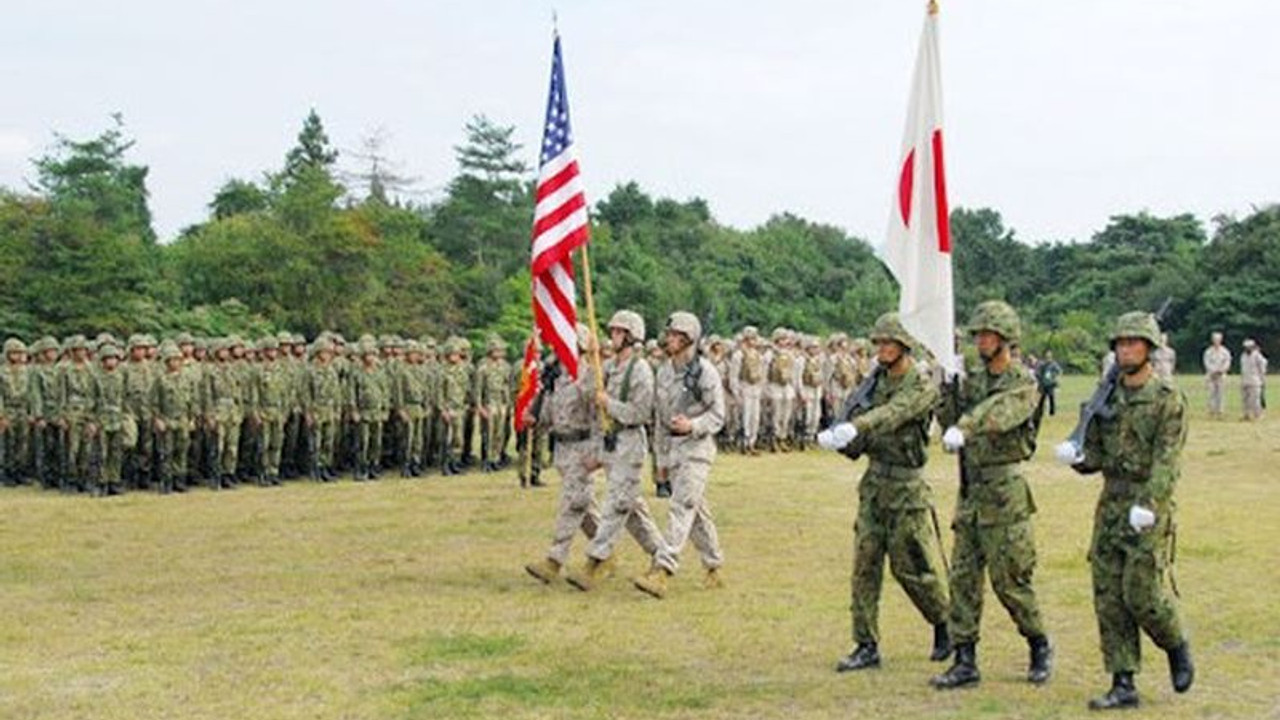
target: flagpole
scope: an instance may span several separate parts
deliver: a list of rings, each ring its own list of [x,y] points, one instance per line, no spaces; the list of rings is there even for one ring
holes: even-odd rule
[[[590,352],[590,356],[595,378],[595,387],[598,394],[605,390],[600,351],[600,343],[598,335],[598,329],[588,248],[589,243],[583,243],[580,247],[582,260],[586,307],[589,327],[594,341]],[[602,432],[609,433],[612,429],[612,422],[606,407],[601,405],[598,409]]]

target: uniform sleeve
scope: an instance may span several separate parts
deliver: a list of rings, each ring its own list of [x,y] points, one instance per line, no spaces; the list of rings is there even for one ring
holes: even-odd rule
[[[692,434],[699,437],[715,435],[723,427],[725,418],[725,404],[722,384],[718,372],[711,363],[701,359],[696,359],[703,364],[699,380],[700,389],[706,410],[695,417],[690,418],[692,425]]]
[[[611,396],[608,398],[607,411],[612,418],[622,425],[633,426],[646,424],[653,413],[654,379],[651,370],[646,362],[636,358],[631,361],[630,388],[627,392],[628,399],[623,403],[619,398]],[[624,376],[627,371],[623,369]]]
[[[1009,389],[997,392],[983,400],[961,415],[954,423],[967,437],[975,433],[992,434],[1000,434],[1013,429],[1027,422],[1034,412],[1037,401],[1037,386],[1029,377]]]
[[[1180,391],[1170,390],[1161,411],[1155,419],[1157,424],[1152,451],[1151,472],[1140,497],[1144,505],[1164,505],[1169,501],[1180,474],[1180,454],[1186,438],[1185,413],[1185,399]]]
[[[873,435],[879,435],[894,432],[905,424],[921,417],[937,404],[939,397],[939,391],[932,383],[913,369],[913,376],[883,405],[878,406],[855,418],[853,423],[858,432]]]

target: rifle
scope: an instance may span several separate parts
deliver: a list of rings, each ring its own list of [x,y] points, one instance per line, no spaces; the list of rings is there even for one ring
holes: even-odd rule
[[[840,409],[833,419],[832,425],[849,422],[872,408],[871,400],[880,377],[885,369],[877,363],[854,391],[847,396]],[[865,450],[865,440],[860,436],[839,451],[852,459],[858,459]]]
[[[1061,457],[1069,448],[1075,458],[1079,458],[1083,451],[1087,431],[1095,419],[1109,419],[1115,416],[1115,409],[1111,402],[1117,386],[1120,372],[1118,361],[1107,372],[1089,399],[1081,405],[1079,420],[1069,437],[1058,449]],[[1171,305],[1173,298],[1168,296],[1154,315],[1157,324],[1161,321]]]

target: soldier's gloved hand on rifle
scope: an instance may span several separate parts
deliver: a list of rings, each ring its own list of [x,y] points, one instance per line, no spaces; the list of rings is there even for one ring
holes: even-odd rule
[[[818,433],[818,444],[825,449],[837,451],[841,450],[856,438],[858,430],[850,423],[841,423]]]
[[[1082,450],[1075,445],[1072,441],[1066,440],[1055,447],[1055,456],[1058,461],[1064,465],[1073,466],[1078,465],[1084,462],[1085,458]]]
[[[1156,522],[1156,517],[1153,511],[1136,504],[1130,507],[1129,518],[1129,522],[1132,528],[1137,532],[1141,532],[1154,526]]]
[[[946,452],[953,453],[964,447],[965,443],[965,437],[963,432],[957,426],[950,426],[944,433],[941,440],[943,447]]]

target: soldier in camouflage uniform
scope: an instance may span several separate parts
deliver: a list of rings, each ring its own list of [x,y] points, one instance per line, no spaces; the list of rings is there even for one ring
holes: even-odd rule
[[[188,457],[194,418],[198,407],[198,378],[186,369],[182,350],[176,344],[166,341],[160,347],[160,360],[162,366],[154,381],[150,404],[154,413],[152,422],[155,438],[157,466],[156,475],[161,493],[182,492],[187,489]]]
[[[895,312],[879,317],[871,337],[876,344],[879,368],[868,410],[819,434],[821,446],[840,451],[854,459],[867,454],[871,461],[858,486],[859,504],[854,530],[854,554],[851,597],[854,650],[836,665],[839,672],[879,667],[881,660],[878,648],[878,608],[886,555],[894,576],[923,617],[935,629],[931,660],[943,661],[951,654],[946,624],[949,598],[931,491],[921,472],[927,458],[928,432],[939,393],[911,356],[917,343],[904,328]]]
[[[835,417],[842,407],[846,398],[854,391],[862,380],[863,376],[856,359],[851,351],[848,337],[843,333],[836,333],[829,340],[828,366],[824,391],[824,410],[828,417]]]
[[[1194,678],[1194,668],[1174,598],[1165,590],[1166,573],[1171,572],[1175,506],[1174,493],[1180,474],[1180,454],[1186,439],[1185,397],[1172,381],[1154,375],[1151,359],[1161,340],[1156,318],[1144,311],[1120,315],[1110,338],[1122,374],[1111,401],[1114,413],[1095,417],[1086,434],[1082,457],[1066,457],[1082,475],[1102,471],[1105,480],[1097,506],[1090,554],[1095,613],[1099,627],[1104,665],[1113,676],[1110,691],[1088,703],[1091,709],[1111,709],[1137,706],[1140,700],[1132,677],[1140,668],[1140,632],[1144,632],[1167,654],[1173,687],[1179,693],[1189,690]]]
[[[955,649],[954,665],[931,682],[943,690],[973,684],[980,680],[976,657],[983,597],[983,574],[989,575],[992,588],[1030,647],[1029,682],[1039,684],[1049,679],[1052,653],[1032,583],[1036,560],[1032,516],[1036,508],[1020,465],[1034,454],[1038,422],[1037,382],[1029,370],[1012,360],[1010,348],[1020,342],[1021,326],[1017,313],[1003,301],[987,301],[977,305],[969,329],[985,367],[970,374],[960,387],[944,387],[939,412],[940,423],[947,428],[941,442],[948,452],[962,451],[962,485],[953,526],[955,539],[950,576],[951,601],[949,630]]]
[[[445,344],[446,365],[442,368],[439,407],[442,429],[442,449],[441,470],[443,475],[456,475],[462,471],[463,434],[465,427],[465,417],[468,413],[469,380],[470,376],[468,365],[464,359],[462,338],[452,337]]]
[[[807,337],[804,341],[804,355],[800,358],[801,363],[799,393],[800,406],[802,410],[804,432],[797,440],[800,448],[804,449],[815,439],[819,426],[825,380],[824,373],[825,359],[820,341],[815,337]]]
[[[256,398],[256,412],[259,435],[257,467],[259,471],[258,483],[265,486],[279,486],[280,479],[285,426],[294,403],[294,385],[291,368],[281,363],[278,339],[268,336],[259,341],[258,348],[262,356],[255,375],[257,385]]]
[[[664,338],[668,360],[660,366],[655,382],[655,440],[659,464],[672,482],[673,492],[669,506],[668,526],[665,538],[654,555],[653,565],[645,576],[633,580],[638,589],[656,598],[665,597],[668,578],[678,570],[678,556],[687,542],[691,541],[699,552],[705,572],[703,586],[709,589],[722,587],[720,570],[723,558],[713,517],[705,493],[711,465],[716,455],[714,437],[723,425],[724,409],[722,383],[713,365],[697,354],[697,344],[701,336],[701,323],[692,313],[677,311],[669,317]]]
[[[595,405],[605,409],[612,428],[602,439],[600,460],[606,468],[607,492],[600,524],[586,551],[584,567],[566,576],[568,582],[582,591],[590,591],[607,571],[617,541],[624,527],[651,558],[662,546],[662,538],[642,494],[642,469],[648,454],[648,440],[645,425],[653,415],[654,382],[652,372],[636,350],[646,337],[643,317],[633,311],[621,310],[614,314],[607,326],[615,353],[603,366],[604,387],[596,392]]]
[[[478,366],[476,372],[477,401],[482,439],[481,448],[483,452],[482,469],[487,472],[499,470],[505,452],[504,443],[506,437],[505,428],[509,421],[508,414],[512,401],[511,382],[511,366],[505,358],[506,344],[496,335],[489,338],[486,348],[487,355]]]
[[[706,356],[716,368],[721,377],[725,392],[726,414],[725,424],[717,436],[717,446],[720,451],[729,449],[734,443],[740,428],[740,410],[732,392],[729,381],[730,375],[730,357],[725,340],[717,335],[712,335],[706,342]]]
[[[31,457],[31,436],[42,429],[35,427],[31,411],[31,388],[32,374],[27,364],[28,358],[27,347],[19,338],[11,337],[5,340],[3,348],[6,362],[0,369],[0,450],[4,450],[0,462],[0,472],[6,485],[23,484],[28,476],[28,461]]]
[[[58,412],[58,394],[57,385],[59,370],[58,359],[60,352],[60,343],[51,336],[43,336],[31,346],[33,364],[27,366],[30,374],[28,412],[33,425],[29,431],[30,444],[28,448],[35,475],[46,489],[55,487],[58,452],[60,445],[60,432],[55,423]]]
[[[400,366],[397,376],[400,420],[404,429],[400,459],[403,463],[402,477],[419,477],[424,469],[423,448],[428,419],[427,407],[430,400],[428,396],[428,378],[424,371],[425,355],[422,345],[417,340],[409,340],[406,344],[406,359]]]
[[[556,438],[553,462],[562,479],[560,496],[551,545],[544,559],[525,566],[527,573],[544,583],[552,582],[567,562],[573,537],[580,529],[589,540],[597,535],[601,522],[593,488],[593,474],[599,466],[599,438],[595,400],[595,377],[589,363],[582,363],[577,380],[561,372],[544,370],[541,379],[540,398],[535,403],[539,411],[535,417],[533,407],[527,408],[523,423],[530,429],[538,427],[553,434]],[[592,339],[586,326],[580,323],[576,326],[579,351],[584,355],[591,350]]]
[[[440,454],[439,399],[441,380],[441,365],[438,355],[438,346],[436,340],[428,335],[419,339],[423,349],[423,363],[416,368],[423,382],[425,396],[423,430],[419,455],[422,463],[421,472],[426,472],[427,468],[438,463]]]
[[[383,425],[389,413],[390,389],[387,377],[379,363],[379,350],[372,337],[360,341],[358,364],[353,368],[349,386],[348,403],[358,430],[358,448],[354,478],[358,481],[377,479],[379,472],[379,465],[381,458]]]
[[[1211,337],[1211,345],[1204,350],[1202,360],[1208,392],[1208,405],[1211,418],[1220,419],[1224,416],[1225,406],[1225,392],[1226,380],[1230,372],[1232,361],[1232,353],[1223,343],[1223,336],[1221,332],[1212,332]]]
[[[792,450],[792,437],[796,392],[796,377],[799,365],[796,355],[793,350],[793,336],[788,329],[779,327],[774,330],[771,337],[774,347],[767,357],[767,394],[772,415],[770,446],[770,452],[782,451],[786,452]]]
[[[466,392],[465,397],[466,408],[462,415],[462,419],[459,454],[457,456],[460,468],[469,468],[474,464],[473,443],[475,437],[478,414],[478,395],[476,366],[473,361],[471,342],[465,337],[456,337],[457,346],[461,355],[461,364],[455,371],[461,375]]]
[[[89,449],[86,439],[87,426],[92,422],[93,393],[95,369],[88,361],[88,344],[83,335],[73,335],[63,345],[69,356],[59,367],[57,390],[57,425],[61,433],[60,486],[65,491],[86,489]]]
[[[327,338],[318,338],[312,349],[313,357],[308,369],[302,405],[304,409],[304,432],[309,433],[312,457],[306,458],[312,480],[331,481],[336,479],[336,448],[343,405],[343,387],[336,368],[333,364],[333,343]]]
[[[764,393],[767,364],[764,356],[758,347],[759,337],[758,329],[753,326],[746,326],[742,332],[742,338],[738,350],[731,359],[729,384],[730,390],[741,408],[743,452],[753,455],[758,454],[757,444],[761,415],[761,401]]]
[[[232,361],[231,339],[222,339],[213,342],[214,361],[204,376],[202,411],[209,434],[212,464],[210,481],[213,489],[235,487],[243,409],[241,405],[242,390],[240,373]]]
[[[121,366],[125,389],[125,409],[137,424],[138,442],[129,450],[126,465],[126,482],[133,488],[149,488],[152,474],[153,430],[152,426],[151,393],[156,373],[149,358],[152,340],[145,335],[135,334],[129,338],[127,346],[128,361]]]
[[[122,491],[123,458],[131,442],[136,442],[137,432],[135,421],[125,410],[125,384],[123,372],[119,369],[120,351],[113,345],[107,344],[100,347],[98,354],[100,369],[94,376],[92,421],[87,429],[91,446],[92,467],[89,473],[87,490],[95,496],[117,495]]]

